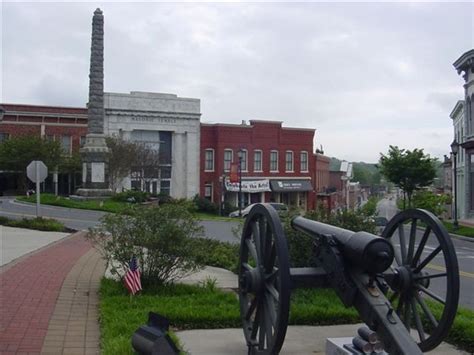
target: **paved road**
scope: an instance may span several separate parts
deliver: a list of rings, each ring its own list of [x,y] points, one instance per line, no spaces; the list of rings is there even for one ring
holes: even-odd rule
[[[474,310],[474,243],[468,241],[452,238],[452,241],[455,248],[459,266],[460,276],[460,305]],[[391,218],[396,214],[396,204],[394,200],[384,199],[379,202],[377,207],[380,216]],[[433,278],[430,288],[444,298],[447,289],[446,278],[442,278],[437,280]],[[443,255],[439,255],[428,265],[430,273],[441,273],[445,268],[445,263]],[[428,242],[423,251],[423,256],[427,256],[438,247],[438,243],[436,239],[432,237]],[[416,245],[418,246],[423,234],[423,229],[418,229],[416,237]],[[409,237],[409,226],[405,231],[405,235]],[[399,247],[398,237],[394,244]]]
[[[40,212],[42,216],[54,218],[62,222],[66,227],[78,230],[86,230],[91,227],[98,225],[100,222],[100,218],[106,214],[105,212],[85,210],[75,209],[45,205],[41,205]],[[235,243],[239,243],[239,238],[236,237],[234,230],[238,230],[239,222],[213,221],[204,221],[200,223],[205,228],[205,236],[209,238]],[[0,215],[15,219],[19,219],[25,217],[36,217],[36,206],[33,204],[27,204],[14,201],[12,197],[2,197],[0,200]]]

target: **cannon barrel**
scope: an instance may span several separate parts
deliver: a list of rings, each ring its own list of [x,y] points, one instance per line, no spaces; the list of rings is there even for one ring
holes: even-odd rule
[[[365,232],[355,232],[304,218],[299,216],[294,218],[291,223],[293,228],[314,237],[324,237],[328,235],[332,236],[338,243],[343,256],[352,263],[370,273],[381,273],[388,269],[392,263],[394,258],[394,250],[392,244],[387,240],[372,234]]]

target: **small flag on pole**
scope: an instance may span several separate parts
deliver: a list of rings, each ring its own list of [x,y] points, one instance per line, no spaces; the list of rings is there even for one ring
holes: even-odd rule
[[[129,290],[130,293],[134,295],[136,293],[141,290],[142,290],[141,283],[141,277],[140,272],[137,266],[137,261],[135,256],[134,255],[129,263],[129,269],[126,274],[124,278],[125,287]]]

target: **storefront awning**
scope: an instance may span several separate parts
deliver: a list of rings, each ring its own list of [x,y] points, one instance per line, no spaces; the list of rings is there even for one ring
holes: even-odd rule
[[[275,192],[297,192],[312,191],[313,189],[310,180],[271,180],[270,182],[272,190]]]

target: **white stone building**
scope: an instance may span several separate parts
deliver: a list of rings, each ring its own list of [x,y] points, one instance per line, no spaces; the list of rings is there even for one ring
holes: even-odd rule
[[[463,112],[453,112],[454,115],[453,122],[455,129],[455,138],[460,143],[459,164],[461,170],[457,169],[457,176],[461,178],[459,182],[458,198],[464,198],[464,201],[460,204],[458,209],[460,218],[474,219],[474,48],[465,53],[455,61],[453,65],[459,74],[463,73],[465,96],[464,94]]]
[[[465,134],[464,104],[464,100],[459,100],[456,104],[451,113],[450,116],[453,121],[454,131],[454,136],[457,142],[460,144],[458,153],[456,157],[456,161],[457,195],[457,216],[459,219],[463,219],[467,218],[466,207],[466,181],[465,176],[466,154],[465,149],[461,147],[465,140]],[[454,158],[451,159],[452,169],[454,169]],[[449,185],[454,189],[454,184]]]
[[[123,181],[122,188],[129,189],[133,187],[153,193],[165,193],[175,198],[190,198],[199,193],[200,111],[200,99],[182,98],[174,94],[139,92],[133,91],[129,94],[119,93],[104,93],[104,106],[105,110],[104,133],[111,136],[116,135],[126,140],[139,141],[158,149],[165,158],[165,164],[160,167],[160,175],[146,182],[134,180],[133,175]]]

